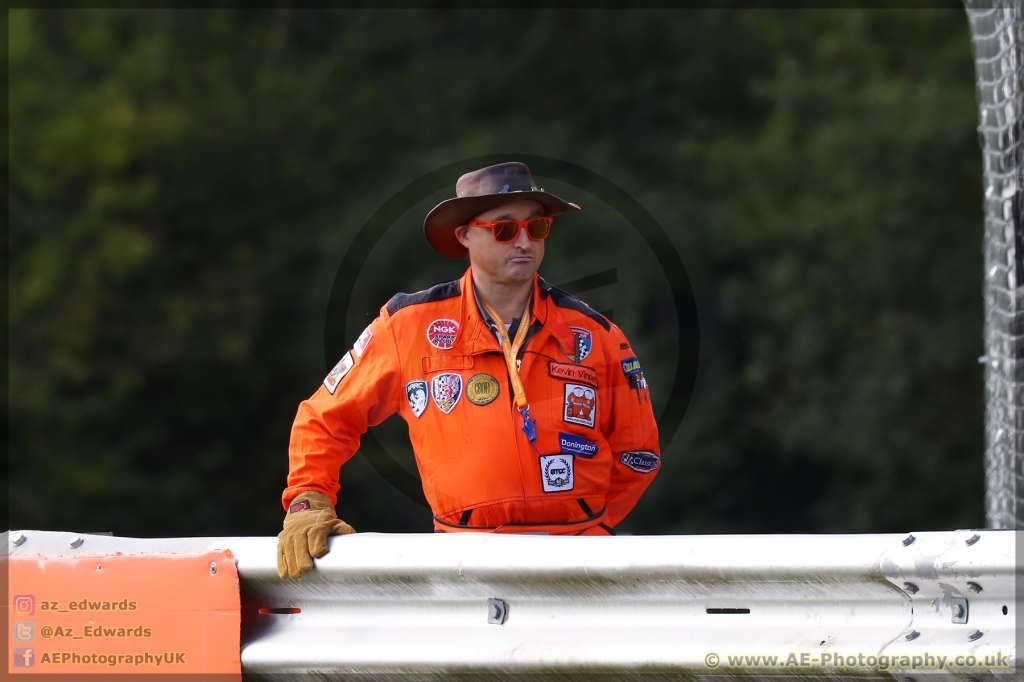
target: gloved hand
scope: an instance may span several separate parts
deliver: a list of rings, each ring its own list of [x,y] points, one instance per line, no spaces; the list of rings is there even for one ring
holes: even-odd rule
[[[328,552],[327,535],[356,533],[355,529],[337,518],[335,510],[327,496],[315,491],[305,491],[294,498],[289,506],[289,512],[285,518],[282,531],[279,535],[277,567],[280,578],[300,578],[302,573],[313,570],[313,558],[320,558]]]

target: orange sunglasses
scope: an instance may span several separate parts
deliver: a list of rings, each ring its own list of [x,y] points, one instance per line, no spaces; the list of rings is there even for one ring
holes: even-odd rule
[[[468,226],[492,229],[493,238],[500,243],[506,243],[514,241],[518,236],[521,229],[525,227],[529,238],[536,241],[543,240],[549,235],[551,226],[553,222],[553,218],[549,216],[543,216],[521,221],[508,219],[491,222],[473,219],[468,222]]]

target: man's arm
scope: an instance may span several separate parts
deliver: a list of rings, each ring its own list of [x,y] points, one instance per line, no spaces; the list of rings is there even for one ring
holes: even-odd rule
[[[289,462],[288,485],[282,494],[282,504],[287,510],[292,499],[303,491],[317,491],[327,496],[333,506],[337,501],[339,468],[358,451],[361,436],[369,426],[378,424],[398,410],[401,391],[401,369],[389,317],[383,310],[381,316],[374,320],[353,347],[331,371],[314,395],[300,404],[292,428],[289,446]]]
[[[617,361],[609,368],[613,406],[610,431],[606,434],[613,456],[610,486],[606,498],[608,526],[617,525],[632,509],[660,467],[660,448],[657,429],[648,388],[639,363],[623,333],[613,324],[610,332]]]
[[[313,568],[313,560],[328,552],[327,535],[355,533],[352,527],[337,518],[334,506],[337,501],[339,468],[358,450],[361,435],[372,425],[378,424],[398,409],[401,386],[401,368],[389,317],[383,309],[381,315],[365,330],[353,347],[331,371],[313,396],[300,404],[292,429],[289,450],[288,486],[282,494],[282,502],[287,512],[278,544],[278,571],[280,576],[296,578]]]

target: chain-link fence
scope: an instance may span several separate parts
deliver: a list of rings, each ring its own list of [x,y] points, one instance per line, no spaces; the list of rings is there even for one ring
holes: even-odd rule
[[[977,95],[980,107],[979,131],[983,150],[985,194],[985,330],[986,442],[986,501],[988,526],[995,528],[1024,528],[1024,472],[1021,467],[1024,460],[1024,228],[1021,224],[1022,183],[1024,171],[1022,144],[1024,73],[1022,66],[1024,39],[1024,0],[996,3],[967,0],[978,80]]]

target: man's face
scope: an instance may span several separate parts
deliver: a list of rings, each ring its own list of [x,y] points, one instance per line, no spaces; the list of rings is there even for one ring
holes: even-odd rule
[[[517,283],[532,279],[544,256],[544,240],[536,241],[530,239],[525,228],[521,229],[515,240],[502,244],[495,240],[491,229],[464,225],[457,228],[455,233],[459,241],[468,249],[471,264],[475,272],[483,272],[494,282]],[[475,219],[491,222],[507,219],[524,220],[545,215],[541,203],[530,200],[517,200],[478,215]]]

